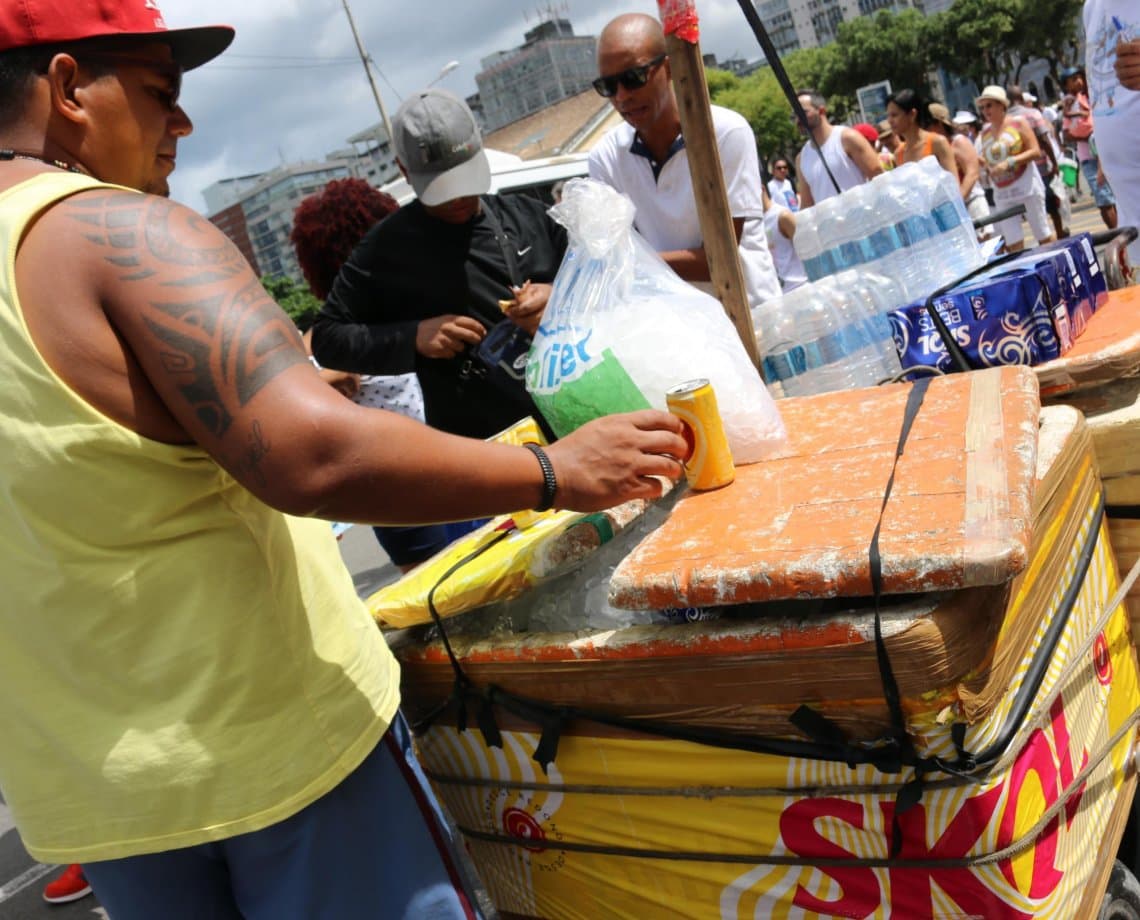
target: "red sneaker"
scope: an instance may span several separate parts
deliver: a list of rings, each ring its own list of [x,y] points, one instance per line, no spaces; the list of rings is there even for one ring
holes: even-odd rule
[[[44,888],[43,895],[44,900],[50,903],[65,903],[78,900],[92,893],[92,888],[86,879],[81,864],[70,864],[65,869],[63,873]]]

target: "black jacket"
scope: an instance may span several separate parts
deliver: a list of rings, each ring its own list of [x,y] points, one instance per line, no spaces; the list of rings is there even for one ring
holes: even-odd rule
[[[423,386],[427,422],[435,428],[475,437],[486,437],[537,411],[522,386],[514,398],[487,384],[460,378],[466,355],[450,359],[426,359],[414,349],[418,322],[448,313],[472,315],[488,329],[504,319],[497,300],[512,298],[511,282],[552,283],[566,248],[566,230],[547,217],[543,203],[525,196],[488,196],[483,197],[483,208],[493,208],[516,255],[518,278],[512,279],[501,248],[483,212],[467,224],[455,225],[430,217],[416,200],[372,227],[345,263],[314,326],[312,341],[314,355],[323,366],[365,374],[399,374],[415,370]]]

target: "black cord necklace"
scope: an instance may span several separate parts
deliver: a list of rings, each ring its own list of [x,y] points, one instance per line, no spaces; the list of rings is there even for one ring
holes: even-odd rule
[[[29,152],[15,150],[8,148],[0,148],[0,161],[10,161],[16,159],[23,159],[41,162],[69,172],[80,174],[87,174],[86,170],[79,166],[57,159],[43,156]]]

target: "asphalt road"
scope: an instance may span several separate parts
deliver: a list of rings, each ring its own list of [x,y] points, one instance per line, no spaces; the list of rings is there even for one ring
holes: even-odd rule
[[[108,918],[93,896],[67,905],[47,905],[41,896],[43,886],[62,870],[58,867],[43,866],[37,863],[24,850],[6,806],[0,798],[0,920],[90,920],[94,918]],[[350,529],[340,541],[341,551],[360,594],[364,596],[396,577],[397,573],[379,546],[368,528],[356,526]],[[1071,230],[1074,234],[1086,230],[1095,232],[1104,229],[1099,213],[1087,195],[1073,206]]]

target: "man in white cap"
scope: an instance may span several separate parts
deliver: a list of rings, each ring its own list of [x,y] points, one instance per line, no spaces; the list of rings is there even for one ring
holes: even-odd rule
[[[979,120],[977,116],[972,112],[965,110],[958,110],[953,117],[953,125],[959,130],[972,142],[977,138]]]
[[[342,268],[312,331],[313,354],[323,366],[365,374],[417,373],[423,387],[427,424],[453,433],[487,438],[529,414],[540,418],[519,375],[516,386],[500,387],[472,368],[472,351],[504,316],[532,336],[544,310],[567,243],[566,230],[547,216],[544,204],[529,197],[487,195],[492,177],[475,118],[462,100],[443,89],[425,89],[403,103],[392,121],[397,162],[418,198],[371,229]]]
[[[0,7],[0,333],[0,578],[0,787],[29,853],[45,863],[82,863],[100,901],[115,920],[233,918],[470,917],[408,783],[400,744],[399,669],[343,566],[327,519],[401,523],[472,518],[529,506],[592,509],[661,492],[656,476],[679,477],[685,448],[679,419],[652,411],[597,420],[544,450],[453,437],[392,413],[356,406],[324,383],[308,361],[296,328],[268,295],[236,247],[214,225],[164,197],[180,143],[193,128],[178,98],[182,73],[219,54],[234,37],[228,26],[168,31],[153,0],[6,0]]]

